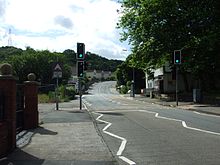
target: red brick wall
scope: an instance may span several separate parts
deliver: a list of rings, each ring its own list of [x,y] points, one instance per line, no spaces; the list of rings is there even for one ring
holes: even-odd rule
[[[39,121],[38,114],[38,90],[37,83],[35,82],[25,82],[25,86],[24,90],[25,100],[24,119],[24,129],[32,129],[38,127],[38,119]]]
[[[11,151],[16,147],[16,84],[15,79],[11,76],[0,76],[0,90],[4,93],[5,99],[5,116],[4,120],[0,122],[0,157],[4,156],[5,155]]]

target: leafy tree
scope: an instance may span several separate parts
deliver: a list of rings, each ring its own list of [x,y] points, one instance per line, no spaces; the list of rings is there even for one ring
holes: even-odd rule
[[[133,81],[133,77],[134,75],[134,80],[136,92],[140,93],[140,89],[146,88],[145,87],[145,75],[143,71],[144,70],[134,68],[129,66],[128,62],[126,61],[119,65],[116,71],[117,86],[121,86],[122,85],[127,86],[127,88],[129,88],[131,87],[126,85],[128,85]]]
[[[7,47],[1,47],[0,50],[0,60],[4,60],[11,56],[16,55],[21,55],[23,51],[24,50],[20,49],[10,46],[5,46]]]
[[[15,73],[14,74],[19,78],[19,82],[22,82],[27,80],[27,75],[32,72],[36,74],[38,80],[40,80],[42,84],[43,83],[47,84],[53,82],[52,75],[53,77],[53,65],[57,60],[58,58],[58,61],[64,64],[63,67],[63,78],[62,78],[66,83],[69,78],[71,74],[70,66],[65,63],[65,56],[61,53],[51,53],[50,51],[46,50],[40,51],[36,51],[33,49],[27,46],[26,50],[22,51],[22,53],[18,55],[12,55],[5,59],[5,63],[6,62],[10,63],[13,67]]]
[[[68,64],[73,65],[75,65],[77,60],[76,59],[76,52],[74,50],[68,49],[63,52],[63,53],[66,59]]]
[[[220,9],[220,2],[217,0],[166,0],[162,1],[158,0],[121,0],[122,8],[120,12],[121,16],[118,27],[123,29],[122,40],[128,40],[132,47],[132,57],[130,61],[133,65],[142,69],[149,71],[162,65],[168,60],[172,65],[173,51],[177,49],[183,49],[183,53],[186,54],[187,62],[182,65],[181,72],[189,71],[193,74],[195,79],[204,80],[208,78],[212,80],[208,84],[213,83],[213,77],[218,74],[220,57],[219,50],[220,45],[219,41],[220,33],[219,25],[220,15],[219,11]]]

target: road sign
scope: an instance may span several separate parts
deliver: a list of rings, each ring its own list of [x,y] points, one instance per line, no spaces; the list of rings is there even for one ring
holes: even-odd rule
[[[53,68],[53,78],[62,78],[62,71],[61,64],[57,62],[57,64],[56,62]]]
[[[56,63],[54,69],[54,71],[62,71],[61,67],[59,63]]]
[[[53,78],[62,78],[62,71],[54,71],[53,74]]]

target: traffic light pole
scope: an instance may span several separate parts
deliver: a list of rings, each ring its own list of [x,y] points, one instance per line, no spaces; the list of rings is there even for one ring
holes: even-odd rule
[[[77,57],[76,55],[77,63],[77,74],[79,82],[79,90],[80,106],[80,110],[82,110],[82,86],[81,82],[82,83],[81,79],[83,78],[84,74],[84,66],[85,50],[85,44],[83,43],[77,43]]]
[[[81,78],[79,78],[79,89],[80,103],[80,110],[82,110],[82,96],[81,83]]]
[[[176,65],[176,106],[178,106],[178,65]]]

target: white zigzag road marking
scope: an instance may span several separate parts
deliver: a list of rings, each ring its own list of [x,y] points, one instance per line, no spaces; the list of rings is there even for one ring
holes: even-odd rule
[[[127,140],[124,138],[110,132],[106,131],[112,124],[112,123],[99,119],[104,116],[102,115],[104,114],[93,112],[94,114],[99,115],[96,119],[96,120],[104,123],[107,124],[107,125],[101,130],[105,133],[111,136],[121,140],[122,141],[118,151],[117,152],[117,156],[122,160],[130,165],[136,165],[136,163],[129,159],[123,156],[122,155],[123,152],[126,146]]]

